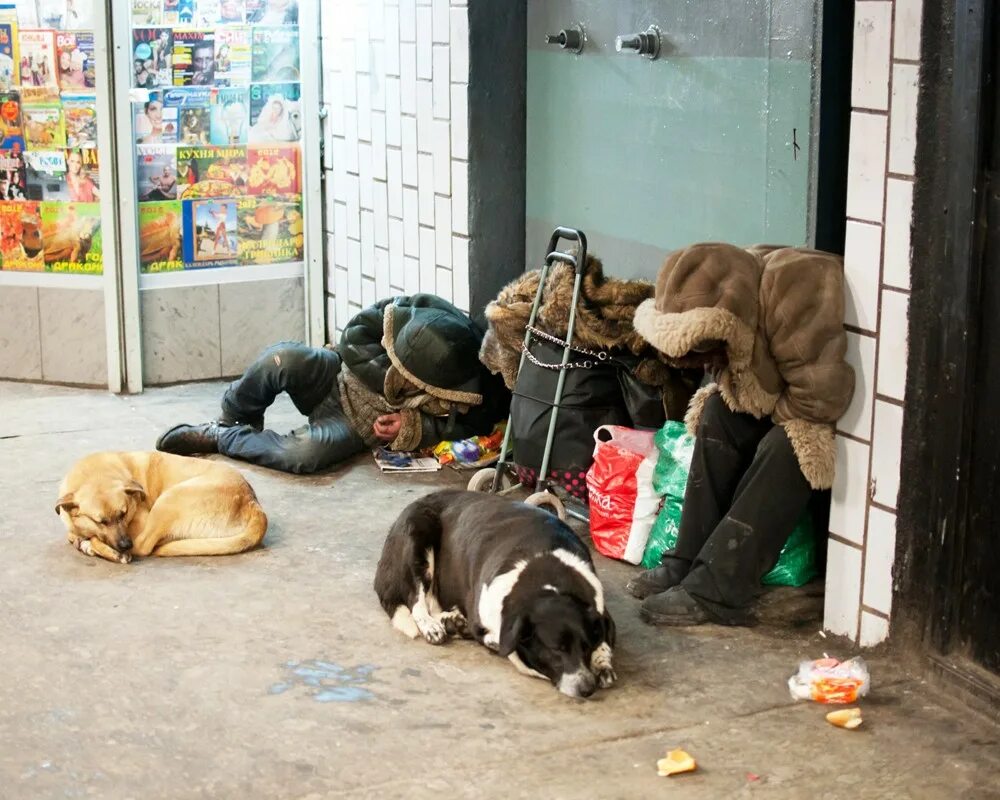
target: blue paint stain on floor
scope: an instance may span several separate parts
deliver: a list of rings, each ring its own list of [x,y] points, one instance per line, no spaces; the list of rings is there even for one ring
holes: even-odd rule
[[[369,683],[376,667],[370,664],[347,667],[328,661],[317,659],[302,661],[288,661],[283,666],[287,673],[284,681],[276,683],[269,687],[268,693],[272,695],[282,694],[297,687],[304,687],[316,702],[351,702],[368,701],[374,699],[374,694],[364,685]]]

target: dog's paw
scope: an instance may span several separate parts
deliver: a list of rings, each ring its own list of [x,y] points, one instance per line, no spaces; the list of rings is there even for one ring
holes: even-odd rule
[[[118,559],[119,563],[124,564],[129,564],[132,560],[132,554],[129,552],[122,552],[118,554]]]
[[[93,546],[89,540],[80,540],[77,546],[80,551],[86,555],[90,556],[94,556]]]
[[[467,620],[463,614],[457,610],[452,610],[439,615],[437,619],[444,625],[446,632],[449,636],[468,637],[469,633]]]
[[[420,631],[424,639],[429,643],[435,645],[441,645],[449,638],[448,633],[444,625],[440,622],[434,619],[428,619],[419,624]]]
[[[597,671],[595,675],[599,687],[603,689],[609,688],[614,684],[617,679],[616,674],[612,668],[608,667]]]

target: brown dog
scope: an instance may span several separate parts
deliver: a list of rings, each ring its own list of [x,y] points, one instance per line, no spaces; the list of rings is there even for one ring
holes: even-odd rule
[[[127,564],[134,555],[180,556],[232,554],[248,550],[260,543],[267,529],[267,519],[251,486],[236,469],[222,463],[155,452],[106,452],[89,455],[76,463],[62,482],[55,510],[66,525],[68,542],[84,553]]]

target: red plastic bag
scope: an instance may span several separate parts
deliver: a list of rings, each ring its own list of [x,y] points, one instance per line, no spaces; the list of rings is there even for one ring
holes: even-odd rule
[[[589,493],[590,531],[595,548],[604,555],[636,564],[641,562],[650,530],[658,512],[660,500],[652,485],[652,474],[658,460],[653,431],[640,431],[621,426],[600,426],[594,433],[595,444],[594,462],[586,474]]]

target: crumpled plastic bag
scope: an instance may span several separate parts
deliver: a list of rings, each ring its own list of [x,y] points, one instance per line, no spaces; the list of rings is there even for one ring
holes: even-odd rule
[[[860,697],[867,695],[871,682],[869,670],[865,661],[860,656],[841,662],[834,658],[826,657],[811,661],[802,661],[796,674],[789,678],[788,686],[794,700],[809,700],[826,704],[846,704],[853,703]]]

